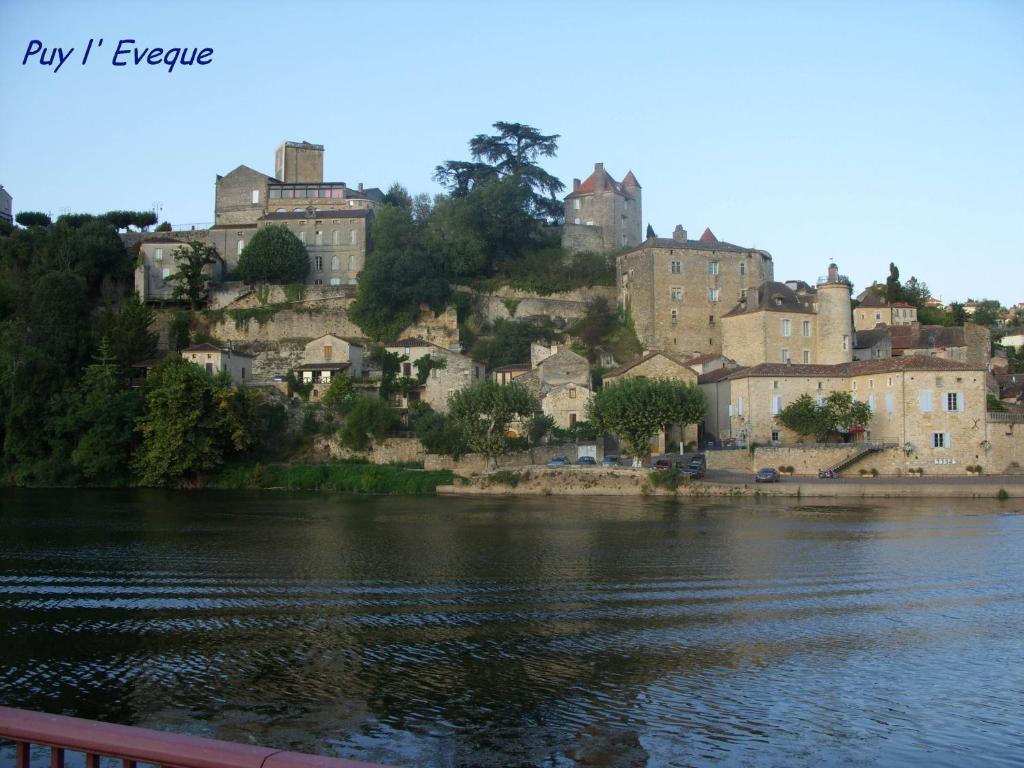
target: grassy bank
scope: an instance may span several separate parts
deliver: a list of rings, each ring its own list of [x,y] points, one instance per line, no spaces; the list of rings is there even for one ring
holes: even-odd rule
[[[226,489],[257,489],[324,490],[357,493],[420,495],[435,493],[437,486],[452,484],[454,475],[451,471],[428,471],[397,465],[380,465],[363,462],[339,462],[323,464],[258,464],[227,467],[217,475],[208,479],[205,486]]]

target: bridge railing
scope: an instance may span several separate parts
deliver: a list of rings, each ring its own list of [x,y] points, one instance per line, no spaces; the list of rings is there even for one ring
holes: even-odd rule
[[[0,707],[0,742],[11,741],[15,744],[15,768],[29,768],[31,746],[49,747],[51,768],[64,768],[66,752],[84,753],[86,768],[99,768],[101,758],[121,759],[124,768],[135,768],[139,763],[169,768],[383,768],[369,763],[292,752],[147,729],[5,707]]]

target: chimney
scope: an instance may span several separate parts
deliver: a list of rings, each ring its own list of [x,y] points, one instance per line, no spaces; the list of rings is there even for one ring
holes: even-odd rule
[[[357,187],[359,192],[363,192],[364,188],[363,184],[364,183],[360,182]]]
[[[577,178],[573,178],[573,190],[574,192],[578,191],[581,185],[581,180]]]
[[[680,242],[687,242],[687,233],[685,229],[680,225],[676,225],[673,231],[673,239]]]
[[[828,271],[828,283],[839,283],[839,277],[838,266],[834,262],[829,264]]]
[[[594,167],[594,171],[595,173],[604,171],[604,167],[602,162],[596,162]]]

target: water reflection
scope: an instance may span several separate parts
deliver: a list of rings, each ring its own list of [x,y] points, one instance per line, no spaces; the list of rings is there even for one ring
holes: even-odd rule
[[[322,495],[4,492],[0,560],[0,703],[369,760],[417,766],[664,766],[704,764],[1013,764],[1024,751],[1024,668],[1020,663],[1024,625],[1024,516],[992,502],[874,502],[839,507],[803,502],[684,503],[664,500],[358,499]]]

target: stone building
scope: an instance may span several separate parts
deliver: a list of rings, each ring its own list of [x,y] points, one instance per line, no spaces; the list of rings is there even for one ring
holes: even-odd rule
[[[13,224],[13,198],[1,184],[0,187],[0,222],[4,222],[9,224]]]
[[[252,376],[252,357],[243,353],[218,347],[207,342],[187,347],[181,351],[181,357],[205,369],[208,373],[215,375],[222,371],[226,371],[229,375],[232,382],[239,385],[245,384]]]
[[[682,227],[677,225],[672,238],[650,238],[617,259],[617,283],[619,287],[620,303],[632,317],[637,334],[644,347],[673,353],[684,358],[723,353],[721,318],[752,290],[773,278],[772,256],[764,251],[742,247],[720,241],[707,228],[699,240],[690,240]]]
[[[586,412],[588,405],[593,397],[593,391],[587,386],[578,385],[574,383],[564,383],[552,387],[545,392],[541,400],[542,412],[546,415],[551,417],[555,426],[564,429],[570,429],[578,423],[587,420]]]
[[[310,143],[305,141],[299,142],[285,141],[277,148],[275,156],[275,174],[277,179],[286,184],[301,182],[323,182],[323,159],[324,149],[323,145]]]
[[[304,383],[315,384],[310,393],[311,399],[318,400],[325,394],[335,376],[344,373],[354,380],[360,380],[363,376],[364,370],[365,344],[362,340],[326,334],[307,343],[304,350],[302,363],[293,369],[299,379]]]
[[[917,322],[917,308],[910,304],[905,302],[888,303],[875,292],[868,291],[863,293],[858,305],[854,311],[854,327],[857,331],[874,329],[879,324],[888,326],[901,325],[909,325]]]
[[[642,190],[632,171],[628,172],[621,182],[617,182],[606,172],[602,163],[595,163],[594,172],[585,180],[574,179],[572,191],[565,197],[565,220],[562,239],[563,247],[573,252],[591,252],[600,254],[637,246],[641,243],[642,213]]]
[[[419,338],[405,338],[384,346],[387,351],[405,358],[401,363],[400,376],[417,379],[418,371],[415,363],[425,357],[443,361],[444,368],[431,368],[423,385],[409,393],[407,399],[398,394],[391,403],[397,407],[408,408],[409,403],[419,401],[426,403],[436,412],[448,413],[448,400],[455,392],[485,379],[486,371],[485,365],[460,352],[442,347]]]
[[[740,365],[748,366],[763,363],[833,364],[853,360],[853,335],[850,312],[850,286],[841,276],[835,264],[830,264],[827,277],[820,280],[815,289],[805,283],[791,284],[768,281],[746,292],[734,309],[724,315],[721,321],[722,333],[722,353]]]
[[[986,373],[983,366],[921,356],[912,356],[826,365],[793,365],[767,363],[736,370],[727,375],[729,428],[718,437],[723,440],[734,439],[741,444],[761,443],[789,444],[813,442],[814,437],[802,437],[788,431],[777,420],[778,413],[804,393],[822,401],[832,392],[848,392],[856,399],[868,403],[874,415],[863,431],[849,435],[853,441],[889,445],[900,448],[907,468],[928,468],[929,473],[963,473],[964,466],[980,461],[986,439]],[[709,389],[717,385],[710,376],[701,380],[702,387]]]
[[[140,240],[134,278],[136,291],[141,301],[173,301],[176,284],[170,281],[170,277],[180,269],[176,255],[177,249],[187,249],[189,240],[196,240],[207,245],[210,242],[207,229],[194,232],[184,233],[157,233]],[[211,281],[215,283],[221,280],[225,271],[223,259],[218,259],[215,263],[204,268],[204,272],[210,276]]]

